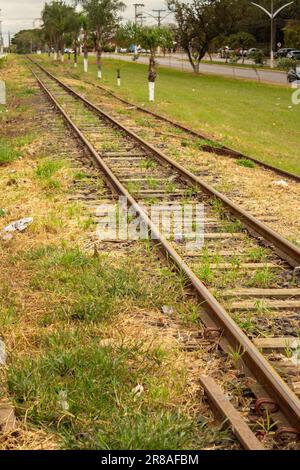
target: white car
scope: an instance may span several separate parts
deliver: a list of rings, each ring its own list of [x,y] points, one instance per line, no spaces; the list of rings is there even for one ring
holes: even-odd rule
[[[300,60],[300,51],[298,50],[293,50],[289,52],[288,53],[286,57],[288,58],[297,59],[295,60]]]

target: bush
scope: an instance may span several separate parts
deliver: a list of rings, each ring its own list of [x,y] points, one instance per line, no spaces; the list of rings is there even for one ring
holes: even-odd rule
[[[295,68],[296,62],[296,60],[291,58],[280,58],[277,62],[277,68],[282,69],[286,71],[288,71],[292,68]]]
[[[115,52],[115,47],[113,46],[104,46],[103,49],[104,52],[107,53],[111,53]]]
[[[249,55],[249,59],[253,60],[256,65],[258,65],[263,66],[265,63],[265,57],[263,52],[264,51],[258,50],[253,52]]]

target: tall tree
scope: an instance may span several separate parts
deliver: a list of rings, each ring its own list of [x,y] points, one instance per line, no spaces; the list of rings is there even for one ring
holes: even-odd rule
[[[236,19],[239,7],[236,0],[192,0],[188,3],[178,0],[169,0],[168,5],[174,12],[177,23],[177,36],[181,46],[186,52],[195,73],[199,72],[200,62],[208,51],[212,40],[220,34],[228,35],[235,32],[236,24]]]
[[[86,20],[85,16],[81,14],[74,11],[72,15],[70,15],[68,23],[69,28],[71,37],[70,45],[73,47],[74,51],[74,67],[77,67],[77,62],[79,43],[79,37],[82,30],[83,29],[85,29]]]
[[[125,4],[119,0],[79,0],[88,18],[88,20],[91,30],[95,35],[95,46],[97,57],[98,78],[102,79],[102,54],[104,46],[114,37],[120,20],[119,13],[125,8]]]
[[[298,22],[294,21],[290,21],[284,29],[284,36],[285,46],[288,47],[294,47],[298,49],[300,49],[300,21]]]
[[[148,74],[149,94],[149,101],[154,101],[155,97],[155,83],[157,75],[157,71],[156,54],[159,47],[165,49],[173,47],[173,37],[172,32],[169,28],[163,27],[138,27],[130,23],[120,28],[116,37],[118,44],[121,45],[128,46],[137,42],[141,47],[150,51]]]
[[[53,1],[50,3],[46,3],[42,12],[43,28],[46,37],[48,38],[51,48],[54,48],[55,54],[55,59],[59,54],[63,62],[64,58],[65,40],[65,35],[70,32],[71,24],[71,19],[75,12],[74,8],[68,5],[63,1]]]
[[[254,47],[256,43],[256,40],[254,36],[249,33],[243,32],[241,32],[230,35],[227,39],[227,45],[233,49],[240,49],[241,51],[242,63],[244,63],[245,59],[245,50],[249,49],[250,47]]]
[[[42,44],[44,43],[44,40],[42,32],[40,29],[33,29],[29,30],[22,30],[16,33],[12,39],[12,44],[16,46],[16,52],[19,54],[24,54],[32,52],[36,52],[37,50],[42,48]]]

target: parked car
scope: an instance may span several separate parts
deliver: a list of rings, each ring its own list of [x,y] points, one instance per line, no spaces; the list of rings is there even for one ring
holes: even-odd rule
[[[275,52],[275,57],[278,58],[283,58],[287,57],[287,54],[295,49],[293,48],[282,48],[278,50],[276,54]]]
[[[119,48],[118,52],[121,53],[127,53],[128,51],[128,49],[126,48]]]
[[[289,52],[288,53],[286,57],[292,59],[300,60],[300,51],[298,50],[293,50]]]
[[[242,57],[242,56],[246,57],[247,55],[247,51],[245,48],[244,50],[241,48],[239,48],[235,50],[236,55],[238,55]]]
[[[260,50],[257,48],[251,48],[249,49],[248,50],[244,52],[244,54],[246,57],[250,57],[248,56],[258,51]]]

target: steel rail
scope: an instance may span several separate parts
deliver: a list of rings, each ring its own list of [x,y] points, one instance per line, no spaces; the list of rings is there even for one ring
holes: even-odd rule
[[[247,159],[264,168],[275,172],[280,175],[287,177],[300,183],[300,176],[256,159],[256,158],[230,148],[218,142],[215,142],[221,145],[219,147],[215,147],[207,143],[202,146],[202,150],[220,155],[238,159],[243,158]],[[98,84],[96,84],[88,80],[84,79],[85,82],[105,92],[126,105],[131,106],[142,112],[150,115],[160,120],[168,123],[195,137],[212,142],[212,139],[196,130],[188,127],[170,118],[143,107],[130,102],[114,93],[110,90]],[[69,75],[74,78],[72,74]]]
[[[227,197],[203,181],[198,177],[178,163],[153,146],[105,112],[103,111],[60,80],[42,66],[31,59],[31,61],[62,87],[84,103],[98,114],[102,116],[121,129],[128,135],[153,154],[161,161],[168,163],[171,167],[176,168],[183,178],[198,187],[207,194],[220,200],[229,211],[243,223],[254,236],[261,238],[274,248],[275,247],[277,252],[281,258],[285,259],[289,264],[295,268],[300,267],[300,248],[293,244],[253,216],[247,211],[236,204]]]
[[[213,324],[219,327],[233,350],[241,348],[243,352],[241,361],[260,385],[263,388],[264,394],[270,396],[277,404],[285,420],[293,426],[300,434],[300,403],[297,397],[280,377],[254,345],[243,332],[222,306],[214,297],[170,244],[153,223],[147,214],[121,183],[95,149],[68,115],[45,85],[32,69],[32,72],[40,86],[55,105],[66,121],[88,150],[104,174],[111,187],[113,187],[118,194],[126,197],[129,203],[139,215],[148,229],[156,239],[155,241],[163,251],[167,259],[171,259],[178,270],[184,273],[189,282],[194,288],[202,302],[202,305],[209,317],[209,325]]]

